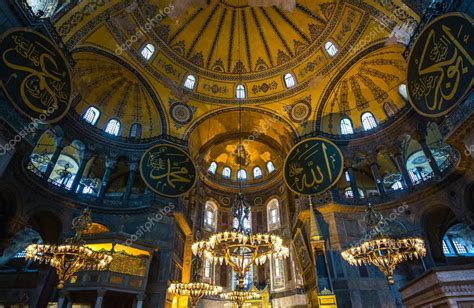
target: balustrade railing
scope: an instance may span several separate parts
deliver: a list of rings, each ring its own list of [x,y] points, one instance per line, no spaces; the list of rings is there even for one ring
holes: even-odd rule
[[[56,179],[46,178],[44,172],[39,169],[30,161],[28,156],[23,162],[23,171],[33,182],[45,188],[55,194],[72,199],[80,203],[91,205],[116,208],[140,208],[156,204],[168,204],[165,200],[158,197],[154,194],[142,193],[144,194],[132,194],[129,199],[124,199],[122,195],[106,194],[103,200],[100,200],[96,194],[90,194],[75,192],[71,191],[65,184],[67,183],[60,181],[58,182]]]

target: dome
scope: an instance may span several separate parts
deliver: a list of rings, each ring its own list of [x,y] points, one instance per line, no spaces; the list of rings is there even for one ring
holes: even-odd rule
[[[131,127],[138,119],[143,122],[143,138],[154,137],[164,134],[186,139],[193,126],[237,105],[247,106],[263,113],[270,113],[282,120],[273,126],[287,124],[299,135],[304,135],[314,130],[338,135],[336,119],[352,111],[356,127],[362,112],[371,111],[379,123],[389,120],[382,100],[391,102],[394,116],[405,105],[397,93],[397,87],[404,82],[403,47],[396,39],[387,40],[391,35],[391,28],[383,25],[383,17],[391,14],[396,5],[388,6],[357,4],[327,0],[315,1],[276,2],[271,5],[255,1],[219,0],[169,3],[165,1],[153,0],[130,5],[109,2],[100,3],[88,16],[80,13],[87,5],[81,2],[61,17],[55,24],[57,31],[80,64],[105,80],[93,91],[84,96],[83,102],[75,107],[80,115],[88,105],[100,104],[108,118],[116,118],[126,127]],[[406,21],[415,21],[416,14],[407,9]],[[120,136],[129,137],[128,129],[122,129]],[[87,84],[94,81],[86,79],[77,83]],[[129,72],[115,78],[119,71]],[[99,119],[99,128],[104,123]],[[366,73],[360,74],[362,68]]]

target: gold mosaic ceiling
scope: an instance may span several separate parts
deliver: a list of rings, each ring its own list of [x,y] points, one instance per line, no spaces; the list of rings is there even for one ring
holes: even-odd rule
[[[380,122],[387,119],[380,100],[391,100],[400,108],[403,104],[395,88],[405,80],[403,65],[389,66],[380,62],[388,58],[398,63],[403,63],[403,47],[392,40],[387,40],[394,28],[419,18],[399,0],[383,1],[328,0],[296,1],[296,7],[290,11],[275,6],[251,7],[243,0],[211,0],[201,7],[191,6],[181,12],[173,12],[168,1],[154,0],[122,1],[98,0],[84,0],[55,22],[56,28],[77,61],[75,72],[75,92],[82,94],[83,99],[76,107],[76,111],[82,114],[89,104],[100,108],[103,114],[99,126],[112,117],[119,118],[123,126],[122,135],[127,137],[130,126],[135,122],[143,123],[144,137],[155,137],[163,133],[188,140],[190,144],[203,146],[207,141],[189,139],[201,137],[202,132],[214,132],[218,126],[220,135],[236,133],[238,125],[228,125],[238,121],[234,111],[239,103],[234,96],[237,84],[245,85],[247,97],[239,102],[246,107],[243,120],[253,118],[253,114],[265,113],[272,121],[272,127],[289,132],[288,139],[316,130],[337,134],[325,120],[332,114],[339,115],[343,111],[352,118],[355,126],[360,126],[360,113],[371,110]],[[386,85],[383,77],[365,73],[360,70],[364,65],[385,74],[393,74],[398,77]],[[139,52],[148,43],[154,44],[156,51],[148,62]],[[196,87],[191,91],[184,89],[183,84],[188,73],[197,77]],[[171,9],[171,16],[166,16],[148,28],[147,23],[162,11]],[[296,80],[296,86],[286,89],[283,76],[290,72]],[[330,57],[323,44],[332,41],[339,51]],[[348,82],[347,104],[341,110],[340,98],[345,90],[341,85]],[[131,44],[129,48],[120,48],[127,42]],[[94,90],[86,91],[89,86],[94,86]],[[364,104],[357,100],[364,96]]]

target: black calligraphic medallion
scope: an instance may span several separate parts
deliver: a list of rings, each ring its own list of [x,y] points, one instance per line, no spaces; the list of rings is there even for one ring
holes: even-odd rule
[[[147,150],[142,156],[140,164],[140,172],[143,179],[148,187],[158,194],[167,197],[176,197],[186,193],[194,186],[196,179],[196,168],[190,156],[182,149],[172,145],[164,145],[157,145]]]
[[[343,156],[339,148],[331,141],[321,138],[311,138],[303,141],[294,146],[286,158],[284,166],[284,177],[287,185],[294,193],[305,195],[313,195],[323,193],[335,184],[339,179],[343,171]]]
[[[474,42],[473,21],[469,16],[458,13],[449,13],[435,19],[426,26],[418,37],[412,48],[408,61],[407,89],[410,103],[419,114],[428,117],[439,117],[449,112],[456,106],[472,87],[474,79],[474,63],[473,58]]]
[[[37,119],[43,123],[53,123],[61,119],[69,110],[71,99],[71,74],[65,58],[62,53],[51,40],[39,33],[25,28],[17,28],[4,33],[0,38],[0,84],[11,103],[21,112],[30,118]]]

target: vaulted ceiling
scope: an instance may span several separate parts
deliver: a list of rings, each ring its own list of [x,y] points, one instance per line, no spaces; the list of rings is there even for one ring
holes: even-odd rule
[[[110,118],[119,118],[123,125],[122,135],[127,137],[130,126],[136,122],[143,124],[143,137],[155,137],[165,133],[186,140],[197,149],[208,142],[200,139],[204,131],[235,135],[239,126],[235,110],[240,105],[245,106],[248,117],[243,117],[244,121],[254,118],[252,114],[264,114],[274,120],[273,127],[277,130],[290,132],[288,139],[316,130],[337,134],[337,129],[330,125],[328,118],[340,118],[342,114],[350,116],[356,127],[360,125],[360,114],[370,110],[380,122],[387,118],[382,106],[384,101],[391,101],[400,109],[404,104],[397,91],[398,85],[405,82],[404,47],[394,39],[386,40],[396,28],[417,21],[419,17],[399,0],[382,1],[378,0],[363,1],[301,0],[290,10],[277,6],[250,6],[247,0],[209,0],[198,6],[190,6],[178,12],[177,7],[167,1],[155,0],[115,1],[108,0],[96,1],[89,0],[80,2],[55,22],[56,29],[71,52],[77,64],[74,70],[74,89],[83,99],[75,108],[81,115],[89,105],[98,107],[102,112],[100,127]],[[157,49],[150,60],[144,60],[140,51],[149,42]],[[186,90],[182,85],[189,73],[196,76],[197,81],[194,90]],[[247,97],[242,100],[236,100],[235,91],[238,84],[245,85]],[[292,73],[297,83],[288,89],[283,81],[286,73]],[[326,42],[332,42],[338,51],[333,57],[325,49]],[[281,142],[281,137],[267,136],[280,144],[283,151],[287,150],[287,141]]]

